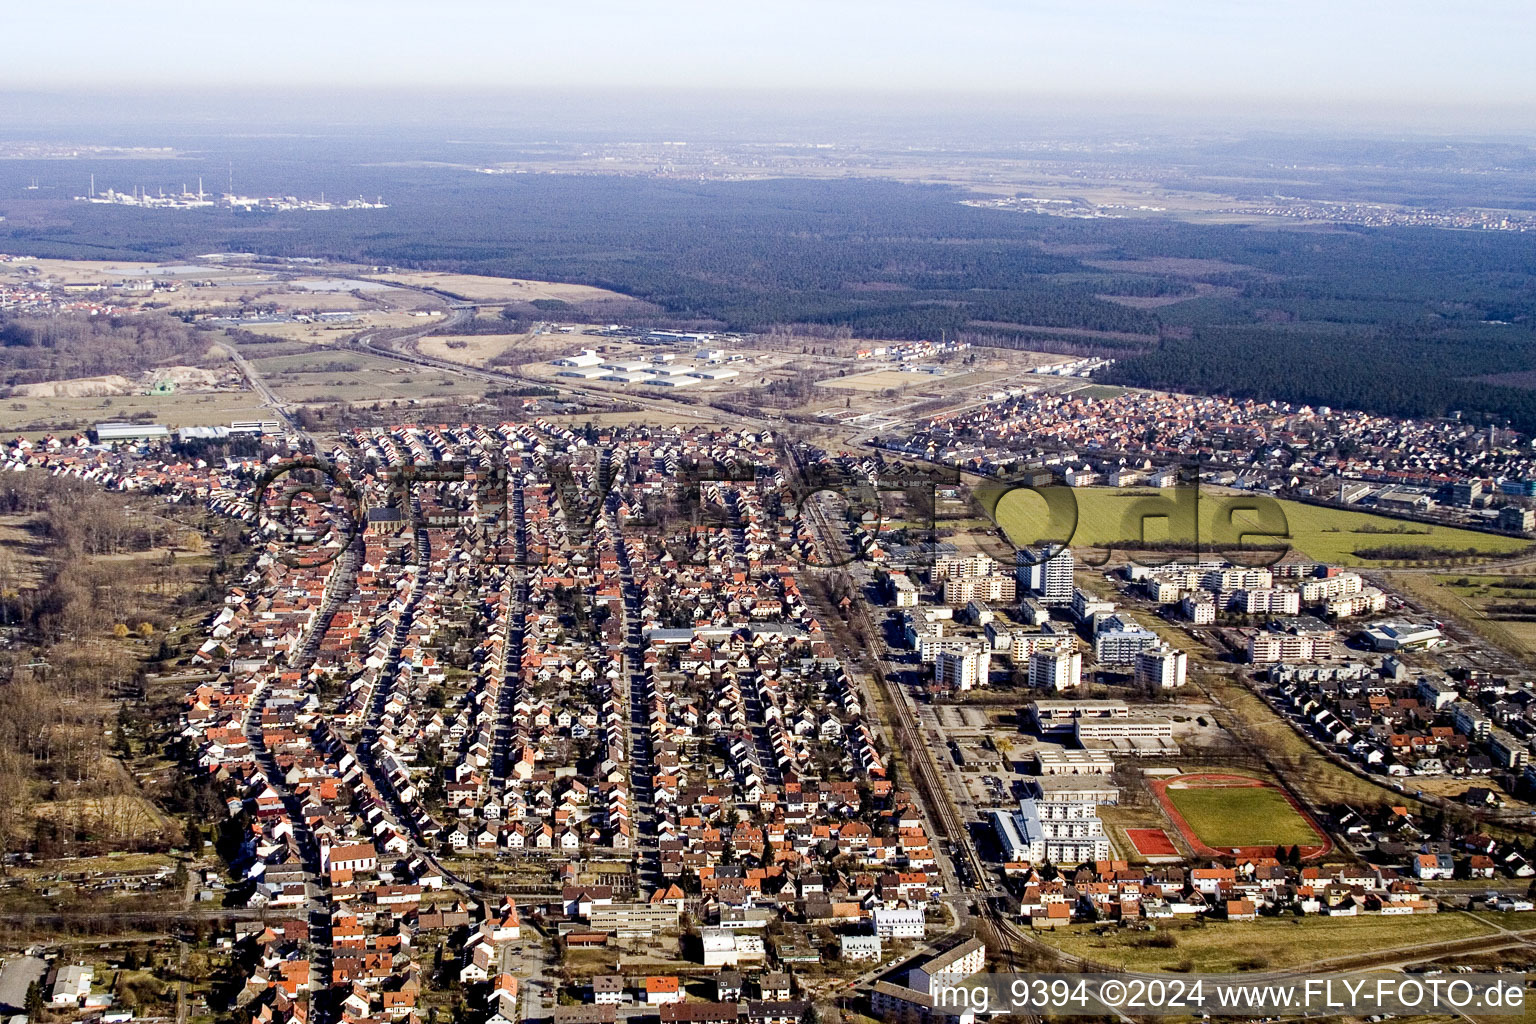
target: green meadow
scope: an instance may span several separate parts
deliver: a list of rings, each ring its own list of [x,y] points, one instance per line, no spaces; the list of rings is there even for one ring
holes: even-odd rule
[[[1172,547],[1216,553],[1247,548],[1293,548],[1313,560],[1342,565],[1382,565],[1408,561],[1455,562],[1510,555],[1529,547],[1528,540],[1397,519],[1365,512],[1321,507],[1262,495],[1183,489],[1058,487],[1047,496],[1033,490],[978,491],[978,497],[1014,545],[1022,546],[1047,540],[1065,541],[1076,547]]]

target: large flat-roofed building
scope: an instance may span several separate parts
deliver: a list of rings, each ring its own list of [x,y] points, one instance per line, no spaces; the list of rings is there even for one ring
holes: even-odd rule
[[[1490,737],[1493,728],[1491,719],[1479,708],[1463,700],[1452,707],[1452,718],[1454,729],[1476,742],[1484,742]]]
[[[1026,708],[1030,722],[1040,734],[1050,734],[1073,733],[1077,719],[1122,719],[1130,717],[1129,707],[1124,701],[1087,699],[1079,700],[1037,700],[1028,704]]]
[[[653,379],[652,374],[641,371],[608,371],[597,379],[606,382],[629,384],[649,382]]]
[[[1294,615],[1299,613],[1301,604],[1300,594],[1297,590],[1276,588],[1252,588],[1233,591],[1227,603],[1229,608],[1247,614],[1275,614]]]
[[[1367,587],[1357,593],[1329,598],[1324,605],[1324,613],[1331,618],[1343,618],[1356,615],[1380,613],[1387,608],[1387,599],[1385,593],[1374,587]]]
[[[279,434],[284,432],[283,424],[276,420],[239,420],[231,422],[228,430],[231,435],[260,435]]]
[[[702,953],[702,963],[707,967],[735,966],[740,963],[741,956],[737,944],[737,936],[731,929],[716,927],[707,927],[700,930],[700,945]]]
[[[1490,754],[1494,762],[1498,767],[1516,771],[1524,767],[1529,762],[1529,751],[1523,740],[1500,728],[1492,728],[1489,732],[1488,742]]]
[[[1178,754],[1178,748],[1173,739],[1173,724],[1171,719],[1160,717],[1129,717],[1113,720],[1079,719],[1075,722],[1074,733],[1077,742],[1086,749],[1100,750],[1132,756],[1166,756]]]
[[[603,363],[603,358],[591,349],[583,349],[574,354],[558,358],[552,361],[554,366],[580,368],[597,367]]]
[[[1036,801],[1042,806],[1049,803],[1087,803],[1095,805],[1119,805],[1119,788],[1105,777],[1088,775],[1071,776],[1055,775],[1033,779],[1030,784],[1035,794]]]
[[[1034,863],[1043,859],[1043,839],[1037,834],[1032,836],[1026,835],[1020,825],[1019,816],[1007,809],[996,809],[989,812],[994,834],[1002,851],[1004,861],[1008,863],[1028,862]]]
[[[1437,646],[1444,642],[1441,630],[1433,625],[1404,622],[1381,622],[1370,625],[1363,630],[1362,637],[1373,649],[1380,651],[1421,650]]]
[[[655,904],[643,903],[614,903],[605,905],[593,904],[588,917],[591,930],[611,933],[620,936],[648,936],[657,931],[678,926],[679,913],[675,906],[664,903]]]
[[[1333,598],[1360,593],[1364,588],[1363,578],[1354,572],[1341,572],[1330,576],[1302,581],[1298,587],[1302,601],[1312,605]]]
[[[1270,588],[1274,580],[1270,570],[1263,568],[1223,567],[1210,569],[1202,573],[1199,583],[1202,590],[1221,592],[1244,589]]]
[[[1195,625],[1207,625],[1215,623],[1216,609],[1214,601],[1209,593],[1205,592],[1198,593],[1185,596],[1180,603],[1180,612]]]
[[[1375,495],[1374,502],[1377,507],[1393,510],[1408,511],[1422,511],[1430,508],[1434,504],[1431,496],[1424,492],[1397,488],[1384,490]]]
[[[1080,622],[1089,622],[1099,615],[1109,615],[1114,613],[1116,606],[1114,602],[1100,597],[1082,588],[1075,588],[1070,607],[1075,618]]]
[[[1103,775],[1111,774],[1114,769],[1112,758],[1104,751],[1056,748],[1040,748],[1035,751],[1037,773],[1042,776]]]
[[[591,380],[605,378],[609,371],[596,367],[567,367],[557,371],[556,376]]]
[[[154,440],[169,438],[171,433],[168,427],[160,424],[145,424],[114,422],[96,423],[93,432],[98,443],[104,444],[119,441]]]

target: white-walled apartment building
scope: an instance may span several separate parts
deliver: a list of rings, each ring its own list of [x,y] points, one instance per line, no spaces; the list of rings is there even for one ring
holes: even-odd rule
[[[975,641],[969,641],[973,646],[968,649],[959,651],[939,651],[934,658],[936,684],[954,690],[969,690],[978,686],[987,686],[989,677],[991,652],[987,646]]]
[[[1126,617],[1112,615],[1096,618],[1094,641],[1095,656],[1101,664],[1132,664],[1137,654],[1159,642],[1157,635]]]
[[[1185,589],[1176,582],[1165,578],[1151,577],[1142,581],[1141,585],[1144,592],[1149,599],[1160,604],[1168,604],[1179,600]]]
[[[1161,644],[1138,653],[1134,668],[1134,680],[1137,685],[1149,686],[1155,689],[1172,689],[1185,685],[1187,670],[1187,656],[1185,652]]]
[[[935,559],[932,568],[932,578],[935,583],[997,574],[1000,567],[997,562],[985,553],[978,552],[968,556],[942,556]]]
[[[943,600],[945,604],[962,605],[974,600],[1014,602],[1017,595],[1017,582],[1013,576],[995,573],[947,580],[943,585]]]
[[[1223,592],[1241,589],[1267,589],[1273,586],[1273,573],[1267,568],[1230,567],[1206,570],[1201,576],[1200,585],[1202,589],[1218,592]]]
[[[1073,593],[1071,604],[1072,613],[1081,622],[1085,622],[1091,619],[1096,615],[1111,614],[1115,611],[1115,603],[1097,596],[1081,588],[1076,588]]]
[[[1208,625],[1214,623],[1216,615],[1216,607],[1213,598],[1209,593],[1201,591],[1185,597],[1181,603],[1181,613],[1195,625]]]
[[[1273,588],[1256,588],[1233,591],[1228,607],[1249,614],[1271,614],[1294,615],[1299,613],[1302,604],[1298,590]]]
[[[886,908],[876,907],[871,912],[874,933],[883,940],[896,939],[921,939],[925,937],[925,912],[920,909]]]
[[[1032,799],[1022,799],[1014,812],[1000,810],[991,812],[994,830],[1008,860],[1073,864],[1109,858],[1111,847],[1094,804],[1083,804],[1085,816],[1055,817],[1069,813],[1070,804],[1061,802],[1051,805],[1052,820],[1042,820],[1042,806]]]
[[[891,577],[891,584],[893,589],[895,606],[899,608],[906,608],[915,607],[918,603],[918,590],[915,584],[904,574],[896,574]]]
[[[1025,665],[1034,654],[1044,652],[1071,652],[1076,650],[1076,639],[1071,633],[1030,633],[1019,631],[1010,636],[1009,653],[1015,665]]]
[[[1262,631],[1250,636],[1247,648],[1248,661],[1258,664],[1285,662],[1303,662],[1317,660],[1331,656],[1332,650],[1332,639],[1270,631]]]
[[[1019,585],[1037,595],[1040,603],[1046,606],[1065,606],[1071,603],[1075,587],[1074,582],[1075,559],[1070,549],[1064,548],[1054,553],[1049,548],[1025,549],[1016,552],[1016,566]]]
[[[1330,617],[1339,618],[1365,614],[1375,614],[1385,611],[1387,604],[1386,594],[1374,587],[1367,587],[1357,593],[1329,598],[1325,603],[1325,614]]]
[[[1467,736],[1476,743],[1488,740],[1492,730],[1492,721],[1482,710],[1468,702],[1462,701],[1455,705],[1452,712],[1453,725],[1457,731]]]
[[[1029,656],[1028,663],[1028,683],[1032,689],[1059,692],[1076,688],[1081,682],[1081,655],[1075,651],[1040,651]]]
[[[933,987],[956,983],[985,969],[986,947],[980,940],[972,938],[949,950],[936,955],[910,971],[908,975],[908,984],[918,991],[932,993]]]
[[[1357,573],[1343,572],[1331,576],[1302,581],[1299,588],[1302,600],[1309,604],[1317,604],[1332,598],[1358,594],[1364,589],[1363,579]]]

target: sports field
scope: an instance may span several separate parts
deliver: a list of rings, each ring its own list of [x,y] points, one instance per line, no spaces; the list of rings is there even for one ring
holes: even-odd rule
[[[1214,856],[1239,849],[1247,856],[1269,854],[1277,846],[1302,846],[1304,855],[1317,856],[1332,845],[1282,790],[1260,779],[1243,775],[1200,774],[1183,775],[1151,784],[1170,817],[1196,850]]]
[[[1142,857],[1173,857],[1178,856],[1177,848],[1164,830],[1159,828],[1127,828],[1125,832],[1128,839]]]
[[[1368,565],[1401,559],[1396,553],[1386,559],[1361,556],[1356,551],[1411,548],[1422,550],[1426,559],[1450,557],[1444,553],[1474,551],[1479,558],[1506,555],[1528,548],[1530,541],[1436,525],[1404,521],[1368,513],[1317,506],[1259,495],[1128,488],[1060,488],[1071,493],[1055,512],[1041,495],[1024,489],[978,493],[984,507],[992,508],[995,521],[1015,545],[1024,546],[1046,539],[1065,540],[1078,547],[1134,547],[1141,544],[1177,543],[1182,548],[1218,551],[1248,545],[1285,545],[1313,559],[1340,565]]]

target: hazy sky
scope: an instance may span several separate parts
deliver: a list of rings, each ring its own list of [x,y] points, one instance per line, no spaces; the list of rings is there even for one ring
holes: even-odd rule
[[[365,0],[263,0],[255,4],[138,0],[49,0],[8,4],[0,37],[0,88],[103,90],[267,86],[539,88],[689,87],[1003,93],[1024,96],[1199,97],[1453,105],[1536,105],[1536,3],[1531,0],[775,0]]]

